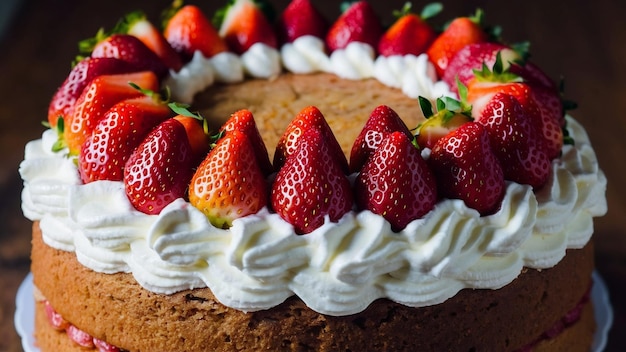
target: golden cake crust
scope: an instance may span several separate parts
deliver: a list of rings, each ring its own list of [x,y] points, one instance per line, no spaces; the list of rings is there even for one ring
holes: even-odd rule
[[[327,316],[311,311],[298,297],[292,297],[282,304],[270,310],[247,313],[228,308],[217,302],[209,289],[188,290],[171,295],[156,294],[141,288],[130,274],[120,273],[112,275],[97,273],[80,265],[73,253],[53,249],[43,242],[38,222],[33,227],[32,270],[35,284],[56,310],[72,324],[102,340],[131,351],[204,351],[209,350],[230,351],[289,350],[293,351],[382,350],[431,350],[478,351],[489,350],[508,351],[517,349],[531,342],[577,305],[590,287],[593,268],[593,246],[591,242],[581,250],[568,250],[565,258],[553,268],[540,271],[528,269],[509,285],[497,290],[463,290],[442,304],[420,308],[411,308],[383,299],[375,301],[364,312],[344,317]],[[552,342],[579,347],[581,351],[588,351],[593,333],[593,315],[588,304],[584,317],[572,333],[571,328]],[[38,332],[38,340],[54,334]]]

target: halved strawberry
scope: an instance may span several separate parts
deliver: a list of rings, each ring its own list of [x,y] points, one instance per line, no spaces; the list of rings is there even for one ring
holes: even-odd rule
[[[349,4],[348,6],[339,17],[331,26],[327,34],[325,39],[327,47],[332,51],[344,48],[351,42],[359,42],[369,44],[373,49],[377,48],[378,41],[383,33],[383,29],[379,19],[372,7],[367,1],[362,0]]]
[[[327,145],[334,157],[340,165],[345,174],[349,173],[348,163],[338,142],[326,120],[317,107],[310,106],[304,108],[290,123],[281,137],[276,148],[273,161],[274,169],[277,170],[281,168],[287,158],[294,153],[299,139],[308,129],[315,128],[321,131],[324,135]]]
[[[78,155],[82,145],[105,114],[111,107],[120,101],[131,98],[141,96],[143,93],[132,86],[128,83],[133,83],[143,88],[155,91],[159,89],[159,84],[156,75],[150,71],[143,71],[128,74],[110,75],[103,75],[96,78],[84,89],[82,94],[78,99],[72,112],[64,122],[64,128],[62,132],[62,140],[69,149],[70,155]]]
[[[124,173],[124,181],[126,193],[132,205],[138,210],[147,214],[159,214],[162,209],[174,200],[185,197],[188,186],[195,169],[210,147],[202,122],[195,117],[179,115],[163,122],[151,131],[131,155],[125,164]]]
[[[98,180],[105,180],[122,181],[123,173],[125,163],[135,149],[152,129],[165,120],[173,115],[172,111],[157,93],[121,101],[108,110],[81,147],[78,162],[78,170],[83,183],[87,183]]]
[[[145,13],[137,10],[126,15],[116,26],[112,32],[132,35],[136,37],[140,40],[160,58],[170,70],[179,71],[182,66],[181,58],[166,39],[161,31],[150,22]]]
[[[413,139],[412,133],[394,110],[385,104],[377,107],[373,110],[360,133],[357,137],[351,150],[350,159],[350,171],[354,173],[359,171],[370,156],[387,137],[391,133],[397,131],[404,133],[408,138]]]
[[[191,180],[189,188],[189,200],[192,205],[204,213],[212,224],[219,228],[229,228],[234,220],[257,212],[267,206],[269,197],[268,188],[265,177],[258,164],[255,154],[253,143],[241,130],[231,130],[218,140],[215,146],[198,167]]]
[[[284,220],[293,225],[296,233],[301,234],[308,234],[323,225],[326,216],[333,222],[337,222],[346,213],[352,209],[353,199],[350,183],[336,158],[336,154],[329,148],[326,135],[320,130],[316,128],[310,128],[299,137],[294,153],[287,157],[284,165],[277,174],[271,190],[271,203],[273,208]]]
[[[463,200],[467,206],[476,210],[482,215],[487,215],[493,213],[499,209],[505,192],[505,183],[502,169],[491,148],[488,133],[482,125],[476,122],[468,122],[438,141],[432,149],[429,164],[434,172],[440,194],[445,198]]]
[[[417,145],[421,148],[433,148],[437,141],[464,124],[473,120],[471,113],[471,107],[465,103],[465,92],[463,89],[461,101],[448,97],[438,98],[436,102],[437,112],[433,112],[431,103],[427,98],[419,97],[420,105],[426,120],[418,125],[416,132],[416,139]]]
[[[218,12],[214,22],[219,23],[219,34],[225,41],[230,49],[238,54],[242,54],[248,50],[253,44],[262,43],[274,48],[278,48],[278,40],[270,21],[263,12],[259,4],[254,0],[234,0],[229,4]]]
[[[326,33],[328,26],[326,19],[321,14],[312,4],[310,0],[292,0],[281,15],[276,26],[277,36],[281,44],[292,42],[299,37],[306,35],[311,35],[323,39]]]
[[[241,132],[246,135],[250,143],[251,143],[259,166],[266,177],[274,171],[268,155],[267,149],[258,129],[252,113],[248,110],[243,109],[233,113],[229,119],[220,129],[220,133],[224,134],[236,130]]]
[[[437,189],[435,179],[429,167],[422,157],[420,151],[413,145],[411,140],[403,132],[393,132],[386,137],[364,165],[355,182],[354,186],[356,203],[359,209],[366,209],[382,216],[390,223],[393,231],[400,231],[411,221],[421,218],[433,208],[437,201]]]
[[[438,14],[442,9],[441,3],[432,3],[426,6],[419,15],[411,12],[412,3],[406,2],[402,10],[393,12],[397,18],[396,22],[383,34],[378,43],[378,50],[379,54],[384,56],[401,55],[418,55],[424,53],[432,43],[437,34],[427,20]]]
[[[138,71],[135,65],[119,59],[113,58],[92,58],[88,57],[79,61],[72,69],[67,77],[58,89],[51,100],[48,109],[48,123],[51,128],[56,128],[58,118],[62,117],[66,118],[70,115],[74,105],[85,87],[95,78],[101,75],[121,74]]]
[[[479,8],[474,15],[469,17],[461,17],[455,18],[437,38],[433,42],[427,51],[430,60],[435,66],[438,76],[442,77],[451,60],[459,50],[469,44],[488,41],[488,36],[486,32],[483,28],[483,12]]]
[[[200,51],[205,57],[209,58],[228,50],[227,45],[219,35],[217,30],[200,8],[194,5],[186,5],[181,7],[182,2],[174,2],[173,8],[169,10],[165,20],[164,36],[170,44],[181,56],[185,62],[189,61],[193,56],[195,51]]]

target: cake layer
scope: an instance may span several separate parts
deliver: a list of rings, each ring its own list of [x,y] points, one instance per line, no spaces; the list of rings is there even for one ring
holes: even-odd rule
[[[60,314],[73,324],[97,338],[131,351],[280,350],[315,350],[319,351],[352,350],[451,350],[460,351],[483,350],[513,351],[527,345],[539,337],[578,304],[589,288],[593,269],[593,242],[578,250],[569,250],[563,260],[553,268],[542,270],[525,269],[518,279],[498,290],[463,290],[442,304],[420,308],[411,308],[383,299],[375,301],[363,312],[349,316],[333,317],[314,312],[295,296],[273,309],[248,313],[225,307],[217,301],[209,289],[188,290],[169,295],[156,294],[143,289],[130,274],[121,273],[109,275],[93,272],[80,264],[73,253],[53,249],[42,242],[38,221],[33,226],[33,259],[32,268],[35,284]],[[591,329],[588,323],[575,324],[587,333],[565,334],[574,340],[566,345],[580,347],[581,352],[589,349]]]

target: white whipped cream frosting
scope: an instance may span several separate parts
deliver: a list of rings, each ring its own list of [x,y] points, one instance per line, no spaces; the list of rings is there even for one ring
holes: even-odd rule
[[[295,294],[316,312],[332,315],[347,315],[362,311],[377,298],[386,298],[411,307],[427,306],[443,302],[465,288],[497,289],[513,281],[525,266],[538,269],[552,267],[560,261],[568,248],[583,248],[593,233],[593,217],[606,214],[606,182],[584,128],[568,115],[568,127],[577,144],[564,146],[562,158],[553,161],[551,177],[547,185],[535,194],[530,186],[508,183],[501,208],[496,214],[484,217],[458,200],[442,200],[424,218],[411,222],[402,232],[394,233],[385,219],[368,211],[347,213],[337,224],[326,220],[324,225],[308,235],[296,236],[292,226],[267,210],[234,221],[229,231],[213,227],[201,212],[182,199],[175,200],[158,215],[147,215],[135,210],[128,200],[122,182],[104,181],[81,184],[74,160],[50,150],[58,135],[51,130],[45,131],[40,139],[27,143],[19,171],[24,181],[22,208],[27,219],[39,220],[45,243],[60,250],[75,252],[80,263],[95,271],[105,273],[127,272],[132,274],[140,285],[152,292],[170,294],[181,290],[208,287],[224,305],[244,311],[268,310]],[[374,59],[372,48],[359,42],[327,56],[322,41],[313,37],[303,37],[277,51],[261,44],[240,57],[230,53],[222,53],[208,59],[198,52],[184,68],[170,76],[166,82],[176,100],[191,103],[195,94],[218,82],[229,83],[240,82],[247,76],[270,79],[280,74],[282,66],[295,73],[330,72],[349,79],[374,78],[413,97],[421,95],[433,100],[443,95],[452,95],[445,83],[436,81],[435,71],[425,55],[381,57]]]

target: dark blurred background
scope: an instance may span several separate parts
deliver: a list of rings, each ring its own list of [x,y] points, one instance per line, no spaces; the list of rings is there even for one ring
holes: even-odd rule
[[[621,184],[626,174],[626,104],[626,2],[610,0],[580,1],[542,1],[448,0],[444,2],[444,11],[435,19],[435,23],[442,24],[453,17],[472,14],[478,6],[486,10],[486,23],[503,26],[503,38],[509,42],[531,41],[532,59],[555,79],[566,77],[566,97],[579,103],[579,108],[571,114],[585,125],[609,181],[608,195],[609,213],[596,221],[595,239],[598,271],[608,284],[615,315],[607,351],[626,351],[626,220],[626,187]],[[14,301],[17,288],[29,270],[30,222],[22,217],[20,206],[21,181],[17,172],[25,142],[40,137],[50,98],[69,72],[71,63],[77,52],[77,42],[95,34],[99,27],[111,28],[122,15],[132,10],[143,9],[154,23],[159,23],[159,13],[172,2],[165,0],[127,0],[122,2],[87,0],[46,1],[42,0],[0,0],[0,286],[0,351],[21,351],[20,341],[13,327]],[[392,10],[402,8],[404,0],[370,1],[385,25],[392,23]],[[339,13],[339,1],[313,1],[331,22]],[[197,4],[212,16],[216,9],[224,4],[225,0],[186,1]],[[273,0],[272,4],[280,12],[289,0]],[[414,8],[420,9],[427,3],[414,1]]]

